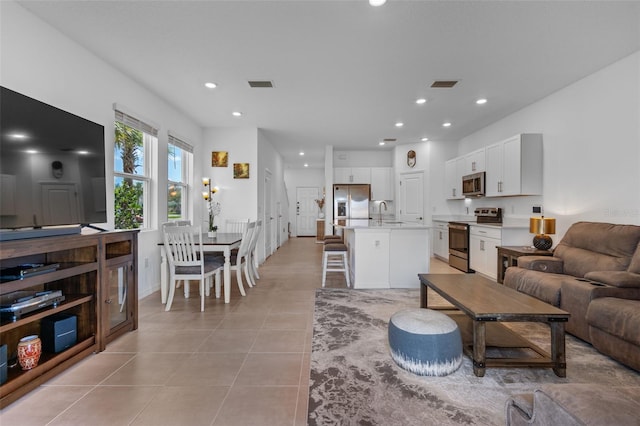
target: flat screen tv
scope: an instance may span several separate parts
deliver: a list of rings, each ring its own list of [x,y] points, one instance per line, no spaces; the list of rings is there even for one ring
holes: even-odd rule
[[[107,223],[106,200],[104,126],[0,86],[0,230],[37,229],[61,225],[81,225]]]

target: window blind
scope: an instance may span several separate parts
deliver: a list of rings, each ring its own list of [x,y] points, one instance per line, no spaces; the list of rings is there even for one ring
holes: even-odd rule
[[[139,118],[126,111],[126,109],[120,105],[114,104],[115,115],[115,119],[120,122],[128,126],[136,129],[143,132],[151,135],[157,138],[159,126],[152,123],[151,121],[142,119]]]
[[[178,147],[184,151],[191,153],[193,153],[193,146],[192,146],[176,136],[170,132],[169,131],[168,138],[168,143],[174,145]]]

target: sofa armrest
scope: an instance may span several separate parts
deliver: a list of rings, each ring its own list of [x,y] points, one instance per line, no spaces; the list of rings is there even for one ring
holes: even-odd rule
[[[525,269],[533,270],[550,273],[562,274],[564,263],[562,259],[556,257],[542,256],[522,256],[518,258],[518,266]]]
[[[585,278],[591,281],[621,288],[640,288],[640,274],[624,271],[593,271],[586,274]]]

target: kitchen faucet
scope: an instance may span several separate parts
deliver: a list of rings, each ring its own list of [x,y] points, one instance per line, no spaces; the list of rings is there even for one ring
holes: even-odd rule
[[[384,203],[385,211],[387,211],[387,204],[385,201],[381,201],[379,205],[379,215],[378,224],[381,225],[382,225],[382,206]]]

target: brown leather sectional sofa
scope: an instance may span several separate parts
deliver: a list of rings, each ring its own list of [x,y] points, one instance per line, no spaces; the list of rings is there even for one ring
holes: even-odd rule
[[[535,297],[571,313],[571,317],[565,328],[568,332],[590,343],[601,352],[640,372],[640,226],[590,222],[579,222],[572,225],[554,251],[553,256],[528,256],[518,258],[518,266],[508,268],[505,274],[504,285]]]

